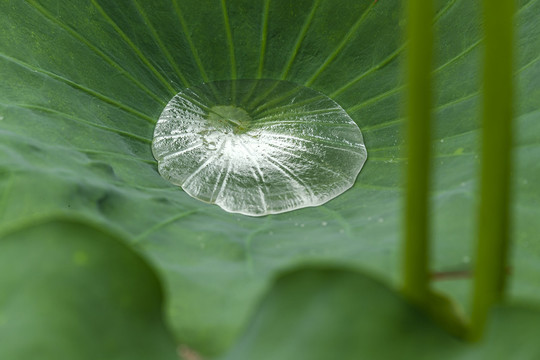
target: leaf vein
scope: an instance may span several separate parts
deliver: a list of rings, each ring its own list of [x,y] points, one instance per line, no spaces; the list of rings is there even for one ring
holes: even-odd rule
[[[230,61],[231,63],[231,79],[236,81],[237,75],[236,63],[234,45],[232,35],[229,16],[226,5],[226,0],[221,0],[221,4],[223,15],[225,28],[229,50]]]
[[[32,110],[36,110],[50,113],[58,115],[70,120],[78,122],[103,130],[129,137],[134,139],[148,144],[152,142],[151,140],[135,134],[103,125],[97,124],[73,115],[56,110],[36,105],[26,104],[11,104],[14,106],[21,108],[26,108]]]
[[[95,7],[102,16],[113,28],[118,34],[130,47],[141,60],[152,72],[171,93],[175,95],[176,91],[156,68],[152,64],[141,51],[133,42],[122,30],[112,19],[97,2],[96,0],[91,0],[92,5]]]
[[[6,60],[22,67],[29,71],[38,73],[63,83],[94,97],[110,105],[117,107],[150,123],[155,125],[155,120],[149,116],[135,109],[123,104],[96,91],[76,83],[64,77],[43,69],[34,66],[12,57],[0,53],[0,57]]]
[[[118,70],[138,87],[154,99],[163,105],[167,104],[163,100],[147,87],[139,81],[116,62],[112,58],[90,42],[90,41],[85,38],[74,29],[61,21],[55,17],[43,7],[33,0],[27,0],[28,4],[32,6],[46,18],[65,30],[72,36],[86,45],[86,46],[109,64]]]
[[[324,62],[314,74],[311,78],[306,81],[305,86],[311,86],[316,79],[333,61],[339,54],[343,49],[356,31],[365,20],[376,3],[374,0],[367,8],[349,30],[345,35],[333,52],[326,58]]]
[[[260,53],[259,60],[259,64],[257,74],[257,78],[262,78],[262,74],[263,72],[267,41],[268,27],[270,0],[265,0],[264,5],[263,16],[262,20],[261,41]]]
[[[159,36],[156,30],[150,21],[146,13],[137,0],[133,0],[133,1],[138,12],[144,21],[157,44],[169,63],[176,73],[185,87],[189,87],[189,84],[182,72],[174,60],[171,54]]]
[[[316,11],[320,3],[320,0],[315,0],[311,9],[305,21],[297,38],[295,45],[292,50],[291,54],[288,61],[285,66],[282,72],[281,79],[284,80],[286,79],[298,52],[302,43],[313,20]]]

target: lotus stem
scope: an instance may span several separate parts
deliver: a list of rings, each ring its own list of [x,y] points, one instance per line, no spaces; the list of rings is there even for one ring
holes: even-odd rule
[[[509,195],[511,164],[513,80],[512,81],[513,27],[514,2],[510,0],[483,0],[484,26],[485,36],[483,78],[483,113],[481,159],[480,202],[478,225],[478,239],[476,257],[470,336],[471,340],[479,340],[482,336],[491,307],[503,299],[505,289],[509,242]]]
[[[407,38],[408,42],[407,63],[407,82],[408,86],[407,99],[407,143],[408,163],[406,177],[404,267],[403,291],[406,297],[420,305],[427,305],[429,298],[429,223],[428,219],[429,209],[430,159],[431,125],[431,81],[433,38],[433,31],[432,27],[434,12],[432,1],[418,0],[409,0],[407,4]]]

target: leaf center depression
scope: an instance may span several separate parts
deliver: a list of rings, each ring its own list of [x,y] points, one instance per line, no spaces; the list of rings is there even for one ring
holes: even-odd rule
[[[236,80],[210,83],[182,90],[172,98],[163,111],[156,125],[152,148],[161,175],[175,185],[181,186],[187,194],[205,202],[217,204],[226,211],[255,216],[277,213],[323,204],[342,193],[352,186],[366,159],[367,155],[360,129],[350,117],[335,101],[314,90],[285,81],[263,80]]]

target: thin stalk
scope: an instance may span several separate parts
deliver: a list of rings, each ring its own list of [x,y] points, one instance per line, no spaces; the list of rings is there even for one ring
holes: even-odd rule
[[[407,113],[408,118],[407,137],[408,164],[406,178],[404,266],[404,279],[403,290],[405,295],[414,302],[421,305],[428,305],[430,292],[429,283],[429,256],[428,225],[429,203],[428,198],[430,179],[430,152],[431,130],[430,124],[431,112],[431,84],[433,33],[432,29],[434,12],[432,0],[408,0],[407,5],[407,82],[408,86]]]
[[[512,80],[513,28],[514,0],[483,0],[484,24],[485,38],[484,45],[483,94],[483,115],[481,178],[478,238],[473,295],[470,336],[471,340],[477,340],[481,338],[491,306],[501,301],[505,290],[505,270],[507,265],[509,242],[509,190],[511,163],[513,81]]]

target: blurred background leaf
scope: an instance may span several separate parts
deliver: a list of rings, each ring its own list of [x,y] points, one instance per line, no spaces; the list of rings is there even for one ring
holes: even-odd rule
[[[540,358],[540,347],[536,339],[540,329],[540,309],[523,306],[502,306],[494,309],[485,340],[479,344],[467,344],[451,336],[389,288],[378,281],[355,270],[323,266],[312,266],[306,268],[293,270],[281,275],[262,302],[240,340],[222,360],[242,360],[246,359],[275,360],[279,359],[316,360],[339,359],[345,360],[362,359],[510,359],[531,360]]]
[[[76,221],[64,220],[54,220],[31,225],[5,234],[0,239],[0,359],[21,360],[41,359],[48,360],[142,359],[177,360],[175,340],[163,322],[162,293],[159,281],[152,270],[141,257],[128,248],[115,236]]]

